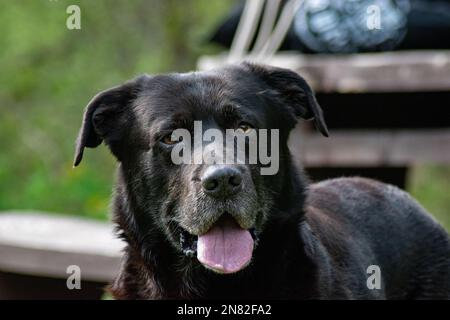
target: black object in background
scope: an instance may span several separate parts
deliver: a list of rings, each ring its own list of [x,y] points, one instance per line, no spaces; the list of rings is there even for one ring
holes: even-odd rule
[[[332,0],[314,1],[307,0],[297,15],[279,50],[296,50],[307,53],[323,53],[332,52],[336,53],[363,52],[414,49],[450,49],[450,0],[384,0],[372,1],[360,0],[356,1],[342,0]],[[213,34],[209,41],[230,47],[244,7],[243,1],[234,8]],[[366,22],[362,18],[366,13],[367,6],[377,4],[380,9],[380,18],[381,30],[367,30],[367,32],[360,32]],[[323,6],[315,11],[308,6],[309,2],[315,3],[319,2]]]

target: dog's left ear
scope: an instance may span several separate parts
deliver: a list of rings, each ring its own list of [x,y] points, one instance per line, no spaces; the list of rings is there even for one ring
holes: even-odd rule
[[[95,148],[104,141],[109,145],[110,149],[114,152],[112,144],[118,140],[125,129],[126,125],[126,116],[124,112],[135,97],[140,83],[148,77],[142,76],[118,86],[102,91],[92,98],[85,109],[82,124],[76,142],[75,156],[73,166],[78,166],[83,157],[84,148]]]
[[[288,69],[280,68],[276,67],[259,65],[246,62],[242,65],[256,75],[270,87],[275,90],[277,94],[293,111],[296,116],[308,120],[314,120],[315,126],[324,136],[328,137],[328,130],[324,119],[323,112],[316,99],[313,91],[306,81],[296,73]]]

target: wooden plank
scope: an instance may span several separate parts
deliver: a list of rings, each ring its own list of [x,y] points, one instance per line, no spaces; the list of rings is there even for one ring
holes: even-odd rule
[[[306,78],[317,92],[359,93],[370,92],[397,92],[426,91],[450,91],[450,50],[434,51],[406,51],[337,55],[310,55],[290,53],[279,53],[267,62],[269,64],[294,70]],[[197,67],[201,70],[208,70],[225,64],[226,54],[217,56],[204,56],[199,59]]]
[[[331,130],[329,138],[325,138],[314,132],[303,132],[298,127],[291,135],[289,143],[291,151],[297,160],[305,166],[312,167],[353,166],[407,166],[421,163],[450,164],[450,129],[416,130],[381,130],[377,131],[365,130]]]
[[[32,212],[7,212],[0,214],[0,271],[39,276],[44,276],[56,278],[67,278],[66,270],[69,265],[76,265],[80,267],[83,280],[107,282],[113,279],[119,269],[121,254],[124,243],[113,235],[112,225],[73,217],[52,215]]]

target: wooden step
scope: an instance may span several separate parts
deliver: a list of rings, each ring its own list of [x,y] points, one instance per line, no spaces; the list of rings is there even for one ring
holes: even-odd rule
[[[317,92],[359,93],[374,92],[446,91],[450,90],[450,50],[425,51],[402,51],[390,52],[334,55],[324,54],[309,55],[289,52],[279,53],[266,63],[294,70],[306,78]],[[227,53],[216,56],[203,56],[198,61],[198,68],[203,71],[221,66],[226,63]]]
[[[65,279],[69,276],[66,272],[68,266],[75,265],[80,266],[82,281],[110,282],[118,272],[124,243],[116,238],[111,224],[73,217],[35,212],[21,212],[13,211],[0,213],[0,272],[5,272]]]
[[[423,163],[450,164],[450,129],[410,130],[334,130],[330,131],[330,137],[326,138],[313,131],[303,131],[298,127],[292,132],[289,142],[290,149],[296,159],[308,167],[331,167],[340,166],[345,167],[358,166],[408,166]]]

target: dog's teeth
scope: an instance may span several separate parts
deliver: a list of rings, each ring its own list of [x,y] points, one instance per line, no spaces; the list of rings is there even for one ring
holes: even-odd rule
[[[194,257],[196,253],[197,243],[197,241],[193,239],[193,236],[184,232],[180,233],[180,245],[184,254],[188,257]]]
[[[188,257],[194,257],[195,253],[195,251],[191,249],[187,249],[182,252]]]
[[[256,231],[255,228],[251,228],[249,231],[254,241],[254,244],[257,245],[259,241],[259,238],[257,234],[256,235]]]

